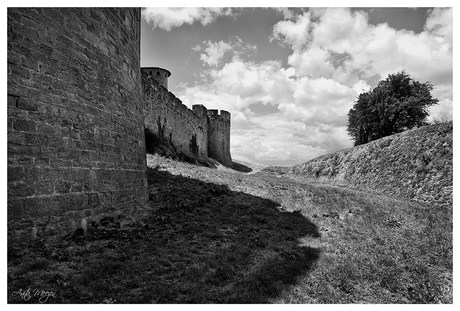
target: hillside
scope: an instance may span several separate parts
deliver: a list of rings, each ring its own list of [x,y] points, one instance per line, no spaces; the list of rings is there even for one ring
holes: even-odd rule
[[[411,130],[384,138],[362,145],[318,157],[303,164],[287,168],[273,167],[265,169],[265,171],[287,176],[304,181],[314,181],[343,186],[347,186],[363,190],[369,190],[429,203],[435,203],[448,206],[452,206],[453,178],[453,122],[447,122]]]

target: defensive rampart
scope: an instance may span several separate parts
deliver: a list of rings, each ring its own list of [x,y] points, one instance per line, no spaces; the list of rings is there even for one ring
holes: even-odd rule
[[[206,115],[207,111],[205,107],[200,105],[195,105],[192,110],[188,109],[175,95],[162,86],[154,79],[143,71],[142,77],[145,124],[146,127],[171,144],[180,152],[192,157],[207,157],[208,153],[207,137],[208,127]]]
[[[231,116],[229,112],[221,110],[220,114],[215,110],[207,110],[207,108],[201,105],[194,105],[190,111],[175,95],[167,90],[163,85],[168,85],[163,76],[159,82],[157,79],[156,71],[151,69],[156,67],[141,68],[142,78],[145,124],[146,128],[171,144],[178,153],[182,153],[195,159],[211,157],[227,166],[231,166],[232,162],[230,152],[230,120]]]

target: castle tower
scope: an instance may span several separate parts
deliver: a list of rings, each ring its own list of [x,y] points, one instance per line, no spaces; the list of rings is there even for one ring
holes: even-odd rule
[[[79,227],[85,228],[90,218],[106,213],[116,213],[124,207],[145,203],[148,199],[144,129],[140,83],[140,38],[141,8],[8,8],[8,186],[8,232],[15,239],[35,238],[39,235],[57,235],[59,230],[67,231]]]
[[[141,67],[141,72],[153,78],[154,79],[161,85],[168,89],[168,79],[171,75],[171,72],[165,69],[158,67]]]
[[[208,156],[217,160],[223,164],[227,166],[232,166],[232,161],[230,151],[230,119],[231,115],[228,111],[221,110],[219,115],[217,110],[208,110]]]

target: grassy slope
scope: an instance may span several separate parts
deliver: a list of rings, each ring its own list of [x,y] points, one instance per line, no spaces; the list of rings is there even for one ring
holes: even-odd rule
[[[316,181],[340,185],[350,186],[360,189],[369,189],[393,195],[426,202],[452,206],[453,176],[453,122],[448,122],[415,129],[390,136],[359,146],[318,157],[303,164],[288,168],[268,168],[267,170],[282,172],[305,181]]]
[[[298,198],[292,206],[310,216],[312,220],[320,229],[321,239],[313,240],[307,237],[300,239],[300,244],[318,247],[322,255],[313,272],[298,281],[298,285],[285,291],[275,302],[294,303],[452,303],[452,213],[440,208],[394,199],[389,197],[325,185],[305,185]]]
[[[8,251],[8,302],[25,302],[12,292],[30,287],[54,291],[58,294],[47,302],[71,303],[335,303],[452,303],[452,212],[412,202],[326,185],[300,183],[260,172],[248,175],[215,170],[158,158],[148,157],[151,201],[145,210],[134,217],[105,218],[93,225],[86,236],[76,233],[68,236],[59,248],[40,241],[19,253]],[[37,302],[37,296],[27,302]]]

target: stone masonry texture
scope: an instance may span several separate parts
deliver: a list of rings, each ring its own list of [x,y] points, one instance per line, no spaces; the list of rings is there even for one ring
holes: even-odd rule
[[[169,142],[177,151],[196,159],[211,157],[225,165],[232,166],[232,161],[230,151],[230,113],[221,109],[220,115],[217,110],[207,110],[207,108],[201,105],[194,105],[190,111],[174,94],[170,92],[162,85],[161,81],[157,81],[155,73],[150,74],[150,67],[146,68],[142,68],[142,79],[145,125],[150,130]]]
[[[8,234],[20,238],[24,234],[37,234],[37,228],[44,223],[52,223],[51,232],[63,227],[77,228],[86,224],[86,219],[121,206],[146,203],[148,196],[147,187],[143,108],[141,99],[140,52],[140,8],[111,9],[107,8],[8,8],[7,90],[8,144]]]

